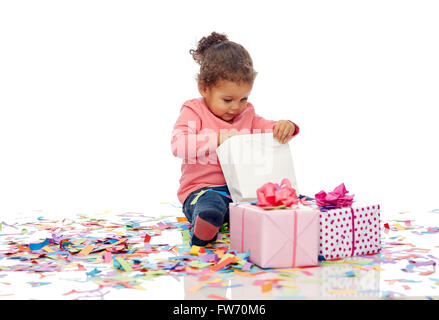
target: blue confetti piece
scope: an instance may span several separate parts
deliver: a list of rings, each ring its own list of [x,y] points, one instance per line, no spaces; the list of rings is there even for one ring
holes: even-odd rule
[[[249,256],[250,255],[250,251],[248,249],[246,253],[242,253],[236,254],[237,256],[241,257],[241,258],[246,260]]]
[[[117,239],[109,239],[105,241],[104,244],[110,244],[114,243],[118,241]]]
[[[33,243],[29,244],[30,251],[31,250],[39,250],[43,248],[45,246],[49,244],[49,238],[46,238],[43,242],[39,243]]]
[[[193,260],[194,258],[194,256],[192,255],[185,255],[183,256],[169,257],[168,260],[182,260],[186,259]]]
[[[222,286],[219,288],[225,289],[229,288],[240,287],[244,285],[242,284],[231,284],[233,285]]]
[[[28,283],[33,287],[37,287],[45,285],[51,284],[51,282],[26,282]]]
[[[101,273],[101,271],[96,268],[95,269],[89,272],[86,272],[87,276],[91,276],[92,277],[96,275],[97,274]]]
[[[228,193],[221,191],[214,190],[210,189],[206,190],[208,191],[212,191],[217,193],[228,198],[232,198],[231,197]]]

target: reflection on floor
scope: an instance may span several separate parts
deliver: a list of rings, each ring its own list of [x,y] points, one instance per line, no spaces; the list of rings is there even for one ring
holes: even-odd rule
[[[42,212],[38,211],[15,213],[14,218],[1,220],[0,239],[0,299],[244,299],[437,299],[439,295],[439,276],[435,270],[439,245],[439,210],[421,213],[402,212],[392,215],[382,212],[382,250],[380,254],[333,261],[321,261],[318,267],[286,269],[262,269],[247,262],[245,255],[228,251],[229,235],[225,230],[215,245],[194,253],[187,243],[188,225],[182,218],[181,209],[177,204],[161,203],[146,212],[125,212],[121,210],[85,213]]]

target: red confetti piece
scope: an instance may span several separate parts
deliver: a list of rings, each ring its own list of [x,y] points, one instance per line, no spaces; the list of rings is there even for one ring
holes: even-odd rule
[[[215,272],[234,262],[235,260],[236,259],[230,257],[224,260],[220,263],[210,268],[211,270]]]
[[[210,294],[209,296],[208,294],[208,298],[215,299],[224,300],[228,300],[228,298],[224,297],[214,294]]]
[[[78,265],[78,271],[86,271],[87,270],[83,265],[79,264]]]

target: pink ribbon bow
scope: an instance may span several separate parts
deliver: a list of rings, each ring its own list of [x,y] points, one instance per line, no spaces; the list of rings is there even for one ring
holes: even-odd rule
[[[324,207],[328,209],[336,208],[347,207],[351,206],[353,201],[354,195],[347,195],[348,192],[345,187],[344,182],[338,186],[331,192],[327,193],[323,190],[316,194],[315,193],[316,204],[320,207]]]
[[[286,178],[282,180],[280,185],[269,182],[264,184],[263,186],[257,189],[257,205],[261,207],[276,207],[280,206],[284,207],[288,207],[294,204],[298,204],[299,200],[296,193],[295,189],[291,185],[290,181]]]

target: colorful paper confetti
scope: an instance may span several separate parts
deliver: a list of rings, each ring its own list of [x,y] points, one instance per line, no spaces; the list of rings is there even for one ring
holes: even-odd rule
[[[423,225],[404,211],[404,219],[383,221],[382,252],[375,255],[323,261],[315,268],[262,269],[249,260],[249,252],[242,253],[230,250],[230,236],[228,226],[223,226],[215,243],[206,247],[190,246],[191,226],[185,217],[181,217],[181,207],[164,202],[163,210],[165,215],[159,217],[140,212],[125,212],[111,216],[108,211],[94,215],[78,214],[75,219],[66,218],[52,219],[40,214],[35,218],[18,221],[2,221],[0,232],[0,297],[14,297],[18,295],[17,284],[9,279],[11,274],[20,274],[35,278],[25,281],[31,295],[41,289],[55,287],[61,280],[64,290],[58,292],[59,296],[70,299],[103,299],[123,290],[134,290],[140,293],[148,291],[150,281],[166,277],[193,281],[180,292],[185,296],[193,295],[203,299],[228,299],[227,291],[233,299],[267,298],[272,299],[301,299],[327,297],[331,299],[346,298],[371,298],[391,299],[414,296],[423,296],[427,299],[436,299],[439,295],[439,276],[435,273],[439,255],[439,219],[430,219],[432,225]],[[165,235],[178,234],[177,242],[167,243],[162,240]],[[82,284],[95,285],[94,289],[79,289]],[[34,238],[39,232],[47,233],[46,237]],[[432,210],[431,215],[438,217]],[[165,214],[173,210],[173,214]]]

